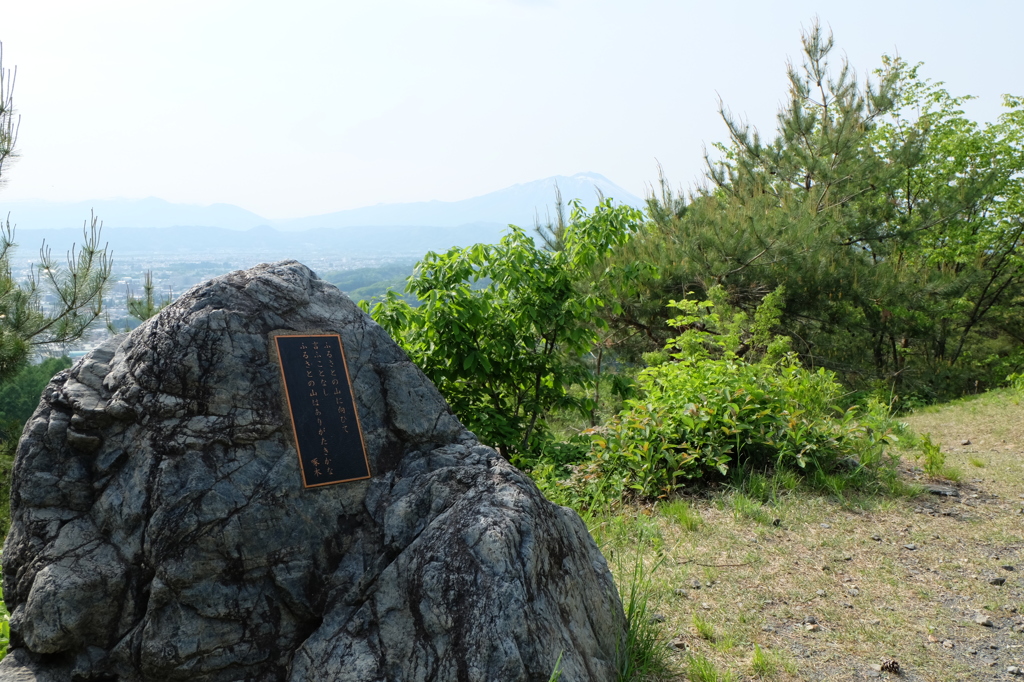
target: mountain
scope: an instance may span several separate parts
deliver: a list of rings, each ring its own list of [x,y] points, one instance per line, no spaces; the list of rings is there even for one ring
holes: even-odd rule
[[[451,227],[401,226],[320,228],[283,232],[265,225],[243,230],[233,230],[217,227],[186,226],[147,228],[104,228],[102,238],[116,259],[158,254],[167,259],[229,260],[237,257],[249,258],[252,264],[265,260],[292,258],[305,262],[322,257],[342,255],[363,258],[386,256],[390,258],[418,258],[428,251],[443,251],[453,246],[497,242],[506,226],[476,223]],[[82,241],[82,230],[73,228],[18,231],[17,239],[26,257],[33,257],[44,239],[55,256],[60,256]]]
[[[598,191],[620,203],[643,207],[644,201],[597,173],[579,173],[572,176],[556,176],[516,185],[480,196],[453,202],[434,201],[396,204],[381,204],[299,219],[272,221],[273,226],[283,230],[304,230],[316,228],[387,226],[396,225],[411,226],[454,227],[471,223],[515,224],[527,228],[534,226],[535,219],[546,223],[548,213],[554,211],[556,183],[565,203],[577,198],[590,208],[598,202]]]
[[[229,203],[204,206],[171,203],[157,198],[135,200],[121,199],[66,203],[30,201],[16,202],[0,201],[0,217],[10,215],[11,221],[21,230],[72,228],[81,225],[90,215],[90,209],[102,220],[105,228],[163,228],[193,226],[241,230],[267,225],[282,231],[304,231],[321,228],[400,226],[404,227],[441,228],[488,225],[490,230],[500,232],[509,223],[531,228],[537,218],[544,223],[555,204],[555,184],[559,186],[565,203],[577,197],[589,208],[597,203],[597,190],[623,204],[642,206],[644,201],[597,173],[579,173],[571,176],[557,176],[520,184],[469,199],[449,202],[435,201],[395,204],[384,204],[295,219],[269,220]]]
[[[90,218],[90,211],[100,218],[105,228],[161,228],[183,226],[206,226],[237,230],[243,230],[270,222],[258,215],[234,205],[221,203],[204,206],[172,203],[158,198],[152,197],[138,200],[118,199],[77,202],[54,202],[32,201],[12,202],[0,201],[0,217],[10,216],[11,223],[21,230],[70,228],[83,225],[84,221]]]

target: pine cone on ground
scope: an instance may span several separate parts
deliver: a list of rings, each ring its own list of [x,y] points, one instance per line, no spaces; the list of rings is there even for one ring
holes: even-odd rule
[[[898,675],[902,672],[899,663],[894,659],[884,659],[881,664],[881,671],[884,672],[893,673]]]

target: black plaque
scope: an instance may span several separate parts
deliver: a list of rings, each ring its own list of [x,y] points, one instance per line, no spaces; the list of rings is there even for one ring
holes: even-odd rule
[[[287,404],[290,412],[304,487],[313,487],[370,478],[370,471],[340,336],[336,334],[281,335],[274,336],[283,377]]]

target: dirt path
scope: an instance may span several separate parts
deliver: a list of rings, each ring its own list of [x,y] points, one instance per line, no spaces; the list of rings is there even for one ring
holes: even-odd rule
[[[662,619],[678,669],[685,670],[692,656],[707,658],[726,679],[853,680],[880,678],[911,680],[1024,680],[1007,670],[1024,664],[1024,432],[1024,406],[1004,392],[921,412],[906,420],[919,432],[928,432],[947,454],[947,463],[963,474],[947,495],[925,493],[914,498],[872,499],[841,505],[818,496],[794,492],[764,507],[734,493],[690,503],[701,524],[688,530],[681,511],[666,507],[597,533],[628,567],[632,554],[625,537],[639,524],[653,543],[643,555],[661,563],[653,573],[652,610]],[[905,478],[923,484],[939,484],[926,478],[909,454],[904,456]],[[877,669],[889,658],[899,662],[900,676]]]
[[[947,630],[941,640],[951,642],[953,648],[936,653],[943,658],[950,657],[971,672],[971,679],[1011,679],[1017,676],[1006,672],[1012,666],[1024,668],[1024,620],[1021,612],[1024,607],[1024,405],[1018,397],[1004,391],[925,410],[908,418],[909,425],[920,433],[929,433],[947,454],[947,463],[963,473],[957,497],[931,496],[914,509],[923,516],[921,526],[942,526],[942,518],[948,518],[945,542],[941,543],[932,562],[952,565],[935,597],[945,607],[946,617],[939,620]],[[991,627],[976,623],[978,617],[991,619]]]

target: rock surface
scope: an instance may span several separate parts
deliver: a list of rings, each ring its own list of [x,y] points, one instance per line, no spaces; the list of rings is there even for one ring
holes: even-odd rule
[[[561,653],[562,680],[612,680],[625,618],[609,569],[577,515],[545,500],[531,481],[463,428],[432,385],[381,328],[342,294],[297,262],[287,261],[226,275],[194,288],[131,334],[110,340],[50,383],[18,446],[12,491],[13,526],[3,550],[3,591],[11,612],[12,652],[0,665],[0,681],[69,682],[73,680],[332,681],[546,681]],[[285,415],[279,370],[268,351],[268,335],[275,330],[339,332],[342,337],[373,476],[369,480],[305,489]]]

